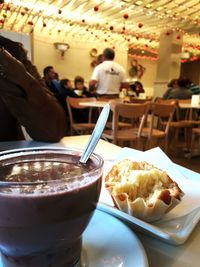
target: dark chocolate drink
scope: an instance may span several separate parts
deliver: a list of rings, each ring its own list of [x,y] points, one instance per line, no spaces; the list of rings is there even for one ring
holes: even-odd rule
[[[76,151],[60,149],[44,149],[40,148],[16,153],[12,153],[4,156],[0,156],[0,245],[1,257],[4,267],[61,267],[65,267],[77,266],[80,259],[81,245],[81,237],[83,232],[87,226],[96,207],[100,195],[102,168],[103,160],[94,153],[86,165],[78,163],[80,156],[80,152]]]

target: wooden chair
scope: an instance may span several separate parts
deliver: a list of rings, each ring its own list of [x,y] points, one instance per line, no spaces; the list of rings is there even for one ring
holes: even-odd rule
[[[67,105],[69,114],[70,124],[70,133],[71,135],[76,134],[84,134],[91,133],[94,128],[95,124],[93,123],[92,122],[92,107],[84,107],[80,105],[80,102],[85,102],[83,101],[92,102],[96,101],[96,99],[95,97],[87,98],[79,98],[67,97],[66,102],[67,100]],[[81,112],[82,111],[88,109],[88,122],[84,122],[76,123],[74,119],[73,109],[74,109]]]
[[[110,114],[108,122],[106,123],[106,127],[104,128],[108,129],[112,129],[113,127],[113,116],[116,104],[123,104],[123,99],[118,98],[118,99],[109,100],[109,102],[108,102],[110,106]],[[131,121],[127,122],[123,119],[125,118],[119,118],[118,124],[118,128],[131,128],[132,126],[132,125]]]
[[[148,102],[152,102],[153,98],[151,97],[146,97],[145,99],[133,97],[129,97],[128,95],[128,97],[124,99],[124,103],[138,103],[139,104]]]
[[[150,110],[150,122],[148,127],[142,129],[141,137],[146,139],[145,145],[144,149],[148,149],[152,147],[152,145],[153,141],[157,141],[158,146],[160,141],[164,141],[164,150],[167,150],[168,146],[168,136],[169,132],[170,124],[172,120],[174,112],[176,107],[175,102],[168,104],[155,103],[151,103]]]
[[[186,147],[189,151],[191,140],[191,134],[192,128],[196,125],[200,125],[200,121],[192,119],[193,115],[192,114],[192,109],[186,109],[180,108],[181,104],[189,104],[191,103],[191,99],[185,99],[181,100],[173,99],[166,99],[158,98],[157,97],[156,102],[164,104],[176,103],[175,113],[173,117],[173,119],[170,123],[170,129],[173,129],[175,133],[174,136],[174,143],[177,144],[179,143],[178,140],[180,132],[183,130],[184,134],[184,138]],[[167,122],[163,122],[164,125]]]
[[[141,104],[133,104],[117,103],[114,105],[110,107],[113,108],[113,114],[112,129],[110,130],[105,130],[103,133],[102,137],[106,140],[110,141],[115,144],[119,145],[126,141],[126,142],[130,142],[132,145],[136,140],[137,146],[138,147],[139,147],[141,134],[144,124],[145,124],[149,108],[149,106],[147,103]],[[130,128],[129,125],[127,128],[123,127],[122,129],[119,123],[121,118],[127,119],[134,120],[135,124]]]

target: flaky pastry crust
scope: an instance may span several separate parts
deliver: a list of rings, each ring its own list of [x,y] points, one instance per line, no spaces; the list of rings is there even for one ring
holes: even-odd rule
[[[149,222],[153,221],[158,220],[163,217],[163,215],[173,208],[181,201],[183,194],[177,183],[172,180],[167,174],[167,173],[146,162],[136,162],[126,159],[121,161],[114,165],[105,178],[105,185],[111,195],[113,200],[116,207],[125,212],[133,216],[137,217],[141,219]]]

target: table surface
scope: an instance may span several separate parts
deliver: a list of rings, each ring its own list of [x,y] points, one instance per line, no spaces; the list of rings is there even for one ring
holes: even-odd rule
[[[86,107],[84,106],[97,107],[105,107],[103,106],[109,102],[104,100],[100,101],[102,100],[96,100],[98,101],[90,102],[88,101],[80,102],[80,105]],[[179,106],[180,108],[185,109],[191,109],[189,108],[196,109],[200,109],[200,105],[194,105],[190,103],[181,103],[180,101]]]
[[[160,267],[158,266],[167,267],[200,267],[200,255],[199,251],[200,237],[200,222],[194,230],[191,235],[188,239],[184,245],[176,246],[170,245],[149,236],[136,232],[137,235],[143,245],[147,255],[149,263],[149,267]],[[0,143],[0,150],[14,149],[19,148],[31,147],[40,146],[71,147],[78,148],[84,148],[90,136],[86,135],[84,136],[75,136],[65,137],[58,143],[53,144],[49,143],[30,141],[25,141],[3,142]],[[95,152],[99,154],[106,160],[111,160],[115,159],[117,154],[120,152],[121,148],[117,146],[102,140],[100,140],[96,148],[95,147]],[[200,179],[200,175],[196,173],[182,167],[178,165],[176,165],[182,172],[184,174],[191,179],[196,180]],[[129,266],[123,266],[126,267],[131,267]]]
[[[193,108],[196,109],[200,109],[200,105],[195,105],[191,103],[181,103],[180,101],[179,106],[180,108],[187,109]]]
[[[108,102],[109,101],[102,101],[98,100],[93,102],[92,101],[88,101],[80,102],[79,104],[80,106],[89,107],[100,107],[101,108],[105,106]]]

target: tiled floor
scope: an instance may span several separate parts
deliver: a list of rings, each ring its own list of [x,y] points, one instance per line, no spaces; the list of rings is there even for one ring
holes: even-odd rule
[[[168,151],[167,154],[173,162],[174,162],[182,166],[192,170],[196,172],[200,173],[200,140],[197,140],[196,147],[199,148],[199,152],[194,154],[198,154],[195,156],[191,156],[193,157],[188,156],[191,154],[185,152],[184,150],[185,144],[182,136],[180,136],[177,144],[175,141],[173,143],[173,138],[172,136],[172,141],[171,143]]]
[[[199,149],[199,153],[195,153],[199,155],[197,156],[189,157],[189,154],[184,152],[184,146],[185,146],[182,135],[181,135],[177,144],[175,141],[173,143],[173,136],[169,149],[167,153],[165,152],[173,162],[196,172],[200,173],[200,139],[196,145]],[[154,145],[157,146],[157,144]]]
[[[184,153],[183,147],[179,146],[171,146],[168,153],[167,153],[171,160],[176,163],[187,168],[199,173],[200,173],[200,145],[199,148],[199,153],[196,154],[199,154],[190,158],[189,155],[190,154]]]

